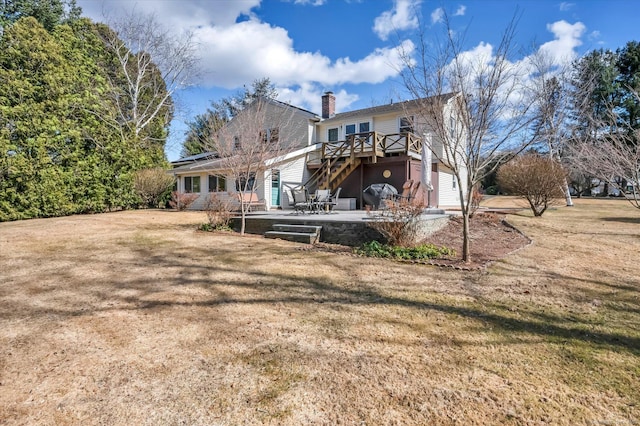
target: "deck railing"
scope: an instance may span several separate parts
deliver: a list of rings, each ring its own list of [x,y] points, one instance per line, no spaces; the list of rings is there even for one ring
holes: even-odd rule
[[[365,132],[347,135],[346,139],[342,141],[326,142],[322,143],[322,148],[319,158],[315,155],[308,157],[308,164],[321,165],[303,185],[308,188],[315,187],[322,179],[329,179],[332,167],[339,161],[346,158],[365,157],[377,158],[392,154],[421,154],[423,140],[412,133],[383,134],[376,132]]]
[[[375,156],[382,157],[391,153],[395,154],[400,153],[409,154],[411,153],[420,154],[422,147],[422,139],[411,133],[383,134],[376,132],[367,132],[348,135],[344,141],[324,142],[322,145],[321,159],[349,157],[353,155],[362,156]]]

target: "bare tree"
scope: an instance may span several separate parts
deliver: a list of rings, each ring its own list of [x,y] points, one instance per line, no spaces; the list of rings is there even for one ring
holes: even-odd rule
[[[278,101],[266,98],[257,98],[250,105],[237,113],[233,119],[204,143],[207,151],[217,152],[219,168],[226,171],[235,181],[241,213],[241,234],[245,233],[246,215],[250,208],[250,195],[256,192],[260,183],[271,169],[278,166],[285,158],[287,154],[302,146],[306,146],[307,142],[301,134],[306,128],[307,122],[302,126],[294,120],[294,107]]]
[[[519,196],[527,200],[534,216],[541,216],[554,201],[563,196],[562,182],[566,182],[566,174],[560,163],[555,159],[534,154],[529,154],[519,157],[502,166],[498,171],[497,178],[500,186],[509,194]]]
[[[174,107],[172,97],[176,91],[187,86],[197,71],[197,58],[191,33],[176,34],[165,28],[158,22],[155,16],[133,11],[115,20],[109,20],[110,29],[102,30],[105,43],[114,55],[118,72],[113,74],[111,81],[112,91],[112,100],[115,104],[118,116],[117,123],[124,137],[132,134],[140,143],[151,142],[160,139],[164,140],[166,134],[150,127],[157,125],[158,120],[167,127],[172,118]]]
[[[547,52],[538,49],[535,53],[527,58],[534,76],[532,89],[535,102],[535,119],[534,124],[538,142],[542,144],[549,157],[560,164],[566,159],[564,155],[566,142],[570,139],[569,123],[571,110],[570,108],[568,83],[568,71],[565,66],[554,63],[553,59]],[[561,184],[565,199],[566,206],[571,207],[573,203],[566,174]]]
[[[638,143],[640,132],[620,105],[619,92],[623,91],[629,100],[640,103],[640,95],[637,90],[624,84],[617,85],[615,73],[610,71],[615,68],[615,57],[611,52],[594,51],[575,64],[571,101],[575,116],[568,150],[574,165],[583,175],[594,176],[605,182],[605,196],[609,187],[613,187],[635,207],[640,209],[640,144]]]
[[[601,179],[594,177],[591,171],[587,172],[580,164],[574,164],[574,162],[567,162],[565,167],[567,171],[568,180],[572,189],[573,189],[579,198],[585,193],[589,193],[593,189],[599,187],[602,183]]]
[[[605,114],[593,115],[589,116],[593,126],[599,130],[592,139],[583,138],[575,140],[571,146],[573,159],[584,172],[596,175],[618,191],[635,207],[640,209],[640,145],[636,142],[640,137],[640,131],[632,129],[630,124],[620,120],[618,109],[611,104]],[[633,95],[640,100],[639,94],[633,90]]]
[[[432,43],[426,39],[424,28],[420,33],[416,56],[404,55],[403,85],[420,103],[420,116],[427,124],[427,131],[435,136],[433,154],[451,169],[457,184],[463,220],[463,242],[462,257],[464,261],[470,261],[470,236],[469,221],[471,210],[472,192],[485,176],[492,172],[501,159],[522,151],[533,141],[527,131],[531,128],[533,103],[528,91],[523,86],[519,68],[511,60],[516,22],[515,17],[507,26],[497,47],[482,45],[474,52],[464,52],[461,41],[445,16],[445,41]],[[446,93],[455,93],[451,99]],[[442,150],[434,148],[439,144]]]

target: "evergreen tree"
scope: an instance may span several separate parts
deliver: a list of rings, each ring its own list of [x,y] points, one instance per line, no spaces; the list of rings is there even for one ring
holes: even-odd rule
[[[640,129],[640,101],[637,95],[640,91],[640,44],[636,41],[629,41],[624,48],[618,50],[617,52],[618,87],[618,96],[620,111],[620,118],[629,133],[630,139],[635,143],[639,143],[636,130]]]
[[[98,26],[86,19],[75,20],[68,25],[58,25],[51,34],[33,16],[17,20],[0,37],[0,221],[127,208],[137,205],[139,201],[133,187],[133,177],[137,170],[165,165],[164,144],[170,114],[162,112],[136,135],[125,122],[120,123],[122,112],[114,96],[114,83],[124,79],[115,63],[113,53],[104,42]],[[141,98],[148,95],[142,90]]]
[[[47,31],[51,32],[57,25],[78,19],[81,14],[81,8],[76,5],[76,0],[0,0],[0,27],[4,28],[9,25],[24,17],[32,17],[42,24]]]

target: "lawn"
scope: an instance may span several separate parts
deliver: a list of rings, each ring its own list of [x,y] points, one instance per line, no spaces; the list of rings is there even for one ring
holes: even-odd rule
[[[195,212],[141,211],[0,223],[0,424],[138,424],[142,425],[329,424],[470,424],[639,425],[640,413],[640,212],[621,200],[577,200],[574,208],[557,207],[538,219],[523,211],[507,218],[534,242],[483,270],[464,271],[303,249],[301,245],[258,237],[195,231],[206,215]]]

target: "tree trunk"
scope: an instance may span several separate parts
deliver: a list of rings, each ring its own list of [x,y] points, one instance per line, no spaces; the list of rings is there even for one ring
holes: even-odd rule
[[[245,206],[243,202],[241,200],[240,208],[241,206],[241,221],[240,234],[241,236],[245,234],[246,220]]]
[[[563,189],[565,195],[566,205],[567,207],[571,207],[574,205],[572,199],[572,198],[566,178],[565,178],[564,182]]]
[[[471,262],[470,249],[470,237],[469,214],[468,210],[463,212],[463,236],[462,257],[463,262]]]

